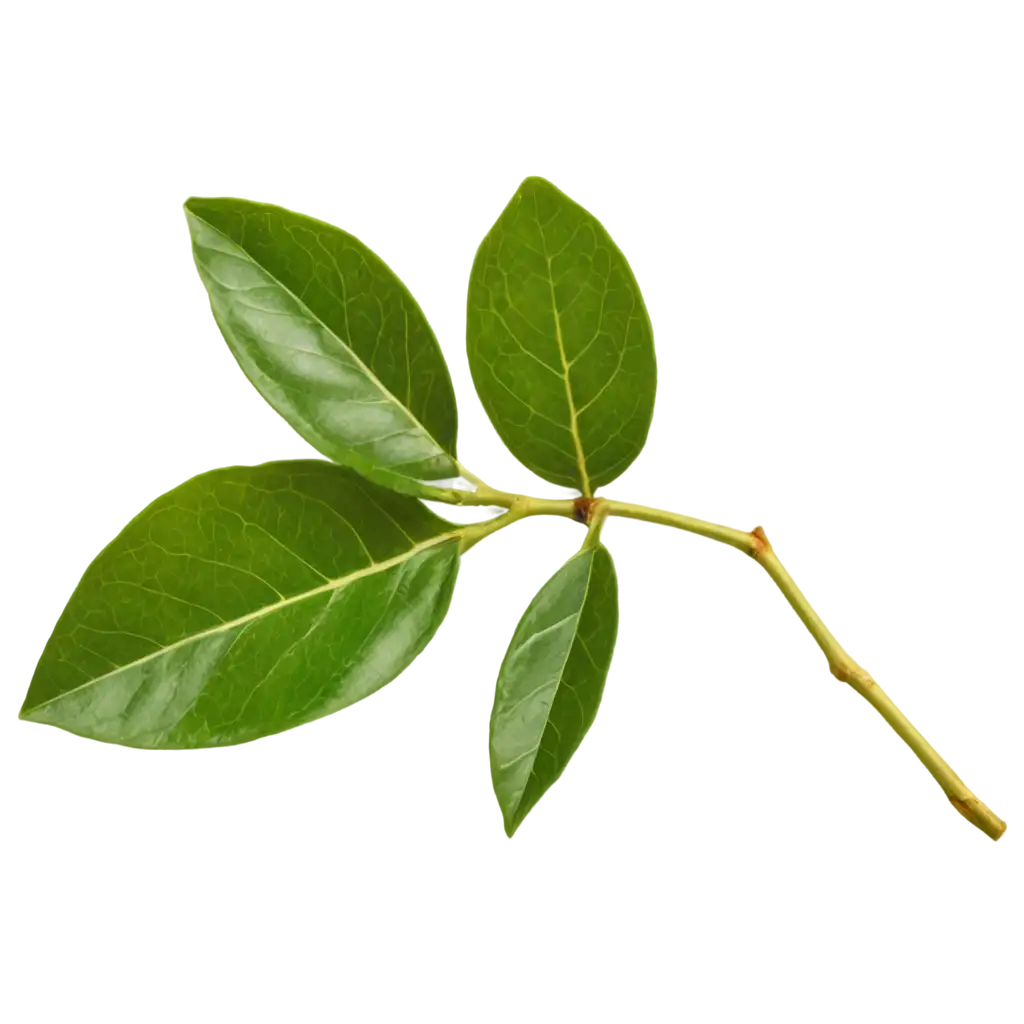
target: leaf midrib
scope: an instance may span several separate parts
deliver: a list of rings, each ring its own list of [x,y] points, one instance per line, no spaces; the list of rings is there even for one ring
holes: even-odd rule
[[[555,336],[558,349],[568,406],[570,423],[570,431],[576,453],[577,464],[580,475],[580,483],[583,496],[591,497],[591,488],[577,422],[577,414],[570,379],[570,370],[565,351],[559,312],[555,294],[552,270],[552,257],[545,255],[547,266],[550,296],[555,328]]]
[[[512,818],[514,820],[520,809],[530,782],[535,776],[536,756],[550,725],[551,713],[562,685],[569,658],[579,636],[579,623],[588,598],[593,576],[596,553],[591,553],[586,582],[579,608],[574,614],[576,619],[571,640],[567,645],[558,674],[545,722],[536,746],[529,752],[533,755],[530,764],[530,772],[517,800]],[[521,821],[515,825],[517,829]]]
[[[281,290],[287,294],[349,354],[382,394],[405,412],[411,422],[422,431],[442,455],[454,463],[455,457],[447,452],[428,429],[419,420],[406,403],[400,401],[363,360],[350,344],[346,342],[318,315],[271,271],[253,257],[243,245],[234,241],[218,227],[190,209],[189,214],[201,222],[244,254],[247,259],[270,277]],[[347,289],[343,276],[339,274],[346,297],[342,300],[347,329],[348,317]],[[406,314],[406,348],[408,345],[408,317],[403,304],[403,310]],[[217,281],[218,285],[222,288],[228,287]]]
[[[206,630],[190,635],[87,681],[74,688],[65,691],[33,707],[27,711],[23,709],[18,716],[23,719],[30,719],[32,715],[44,708],[129,669],[145,663],[193,642],[237,628],[266,615],[272,614],[286,607],[322,594],[336,591],[359,579],[380,573],[401,564],[420,552],[457,538],[456,532],[449,532],[416,544],[399,555],[355,571],[346,576],[333,579],[317,587],[264,606],[233,620],[222,622]]]

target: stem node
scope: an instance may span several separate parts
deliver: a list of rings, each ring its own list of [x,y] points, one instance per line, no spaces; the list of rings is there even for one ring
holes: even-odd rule
[[[595,507],[601,499],[584,496],[573,499],[574,518],[577,522],[589,526],[593,516]]]
[[[839,663],[829,662],[829,668],[831,673],[839,682],[849,682],[849,675],[845,667]]]
[[[750,533],[751,545],[749,553],[756,561],[761,562],[764,557],[772,550],[771,545],[762,527],[757,525]]]

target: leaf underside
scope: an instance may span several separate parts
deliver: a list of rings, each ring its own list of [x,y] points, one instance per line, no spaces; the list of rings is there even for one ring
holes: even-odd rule
[[[191,198],[185,205],[196,266],[208,293],[214,318],[243,371],[267,402],[320,453],[390,488],[409,493],[428,493],[421,482],[457,477],[456,454],[457,416],[455,398],[445,361],[429,324],[405,286],[380,258],[353,236],[330,225],[278,207],[241,200]]]
[[[220,469],[198,476],[160,497],[135,518],[90,565],[63,612],[39,662],[20,715],[98,740],[145,748],[191,748],[241,743],[305,723],[361,700],[397,676],[427,644],[446,614],[458,567],[460,546],[450,526],[414,499],[375,486],[348,469],[316,460]]]
[[[558,779],[596,717],[611,659],[617,630],[617,582],[612,558],[602,544],[578,552],[542,587],[519,622],[499,672],[490,727],[490,757],[493,786],[502,812],[507,835],[511,836],[544,793]]]
[[[578,489],[586,495],[620,475],[643,449],[652,417],[656,386],[653,333],[641,293],[627,261],[598,220],[542,178],[527,178],[480,245],[471,273],[467,314],[467,350],[474,383],[489,417],[505,444],[524,465],[549,482]]]

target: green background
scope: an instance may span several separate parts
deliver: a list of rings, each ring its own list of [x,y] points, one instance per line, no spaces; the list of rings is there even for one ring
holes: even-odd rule
[[[648,166],[747,167],[1024,167],[1019,118],[1024,20],[1017,12],[470,12],[0,12],[0,222],[3,226],[0,401],[1,600],[0,694],[12,711],[45,622],[81,557],[151,489],[205,462],[295,451],[217,352],[185,266],[173,202],[186,190],[251,189],[355,217],[409,269],[457,350],[457,276],[480,221],[529,165],[556,169],[604,210],[640,260],[660,320],[665,404],[649,458],[635,470],[632,489],[791,494],[883,492],[895,475],[916,495],[1020,493],[1022,180],[1014,174],[945,177],[672,175],[636,209],[637,177],[571,168]],[[112,757],[61,739],[0,732],[1,1020],[454,1020],[946,1020],[1014,1010],[1014,953],[1024,912],[1021,860],[974,844],[656,843],[504,843],[498,836],[478,740],[339,744],[328,736],[265,749],[166,758]],[[477,697],[524,594],[482,563],[475,587],[496,594],[458,642],[455,625],[429,656],[421,681],[440,687],[419,725],[473,733]],[[691,590],[667,608],[668,585],[633,578],[625,611],[649,631],[630,647],[659,649],[657,630],[693,604]],[[797,331],[786,305],[815,303],[829,307]],[[758,610],[751,647],[784,647]],[[470,417],[467,441],[484,439]]]

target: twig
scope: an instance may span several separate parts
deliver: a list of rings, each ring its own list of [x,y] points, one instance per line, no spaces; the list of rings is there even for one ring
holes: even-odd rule
[[[716,538],[751,556],[765,571],[778,592],[795,613],[800,623],[826,658],[831,674],[838,684],[849,687],[869,709],[878,715],[893,734],[911,751],[941,788],[953,810],[990,840],[1002,839],[1006,830],[992,808],[963,781],[948,762],[913,724],[882,685],[855,667],[839,643],[815,613],[806,594],[791,572],[773,552],[760,528],[756,527],[746,534],[737,530],[650,507],[603,502],[606,512],[663,524],[703,536]]]

